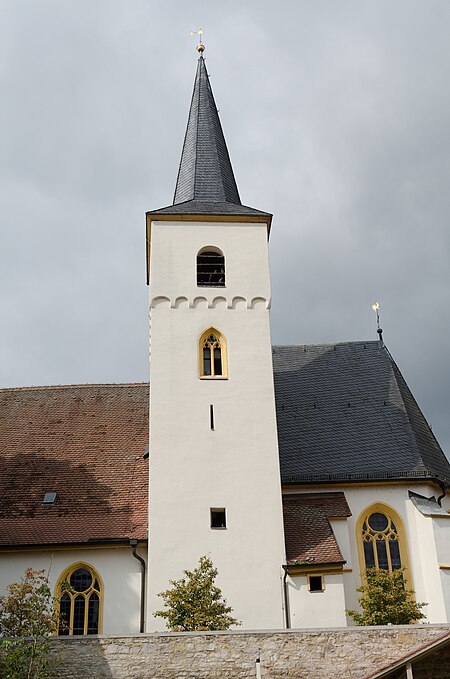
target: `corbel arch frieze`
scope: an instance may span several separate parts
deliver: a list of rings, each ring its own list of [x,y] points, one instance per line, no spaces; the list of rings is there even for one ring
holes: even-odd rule
[[[239,296],[227,297],[223,295],[207,296],[202,295],[189,297],[181,295],[179,296],[155,295],[150,302],[150,310],[159,307],[166,307],[172,309],[195,309],[199,308],[210,309],[251,310],[266,310],[271,308],[271,299],[263,296],[257,296],[251,297]]]

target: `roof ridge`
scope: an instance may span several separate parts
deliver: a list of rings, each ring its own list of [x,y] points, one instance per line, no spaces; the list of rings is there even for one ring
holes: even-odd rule
[[[404,394],[405,389],[407,397],[411,399],[413,408],[415,408],[419,417],[425,425],[427,434],[431,436],[443,458],[448,464],[448,460],[427,419],[404,377],[393,357],[387,348],[385,349],[390,361],[395,382],[405,409],[405,413],[410,427],[413,439],[423,466],[429,473],[437,478],[441,475],[433,468],[433,461],[430,462],[422,453],[423,447],[419,439],[418,433],[414,424],[414,419],[410,410],[410,406],[405,399]],[[445,483],[449,484],[449,479],[447,478]]]
[[[188,120],[184,137],[183,141],[182,152],[182,158],[187,140],[189,125],[189,121],[195,93],[195,85],[192,93],[188,116]],[[176,182],[172,202],[172,207],[175,203],[176,197],[178,184],[180,177],[182,164],[180,159],[180,163],[178,169]],[[182,201],[182,203],[189,201]]]
[[[279,348],[302,347],[333,347],[337,346],[358,345],[364,345],[368,344],[373,345],[380,345],[379,340],[350,340],[335,342],[311,343],[287,344],[273,344],[271,348]]]
[[[131,383],[90,383],[70,384],[25,386],[17,387],[0,387],[0,392],[15,391],[17,392],[22,391],[36,391],[50,389],[54,389],[61,390],[59,389],[82,388],[109,387],[119,387],[121,388],[138,387],[149,385],[149,382],[135,382]]]
[[[221,122],[218,109],[213,95],[212,90],[210,83],[210,77],[205,65],[205,73],[207,80],[207,86],[210,92],[212,104],[214,108],[220,127],[222,131],[222,135],[224,143],[225,152],[229,167],[230,167],[236,190],[239,205],[243,205],[240,196],[239,191],[236,180],[234,176],[234,172],[232,167],[231,160]],[[224,173],[224,169],[223,164],[219,161],[219,171],[223,186],[225,187],[226,177]]]
[[[194,171],[193,194],[193,201],[196,197],[196,184],[197,180],[198,160],[198,147],[199,121],[200,108],[201,94],[201,77],[200,73],[201,69],[201,63],[203,58],[201,53],[198,62],[198,94],[197,111],[197,115],[195,129],[195,150]],[[193,98],[195,93],[195,84],[194,86]],[[181,161],[180,166],[181,168]]]

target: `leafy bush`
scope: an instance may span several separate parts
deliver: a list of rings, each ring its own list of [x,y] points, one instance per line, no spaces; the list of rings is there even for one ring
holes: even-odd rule
[[[414,598],[414,591],[405,589],[404,569],[391,572],[386,570],[368,569],[365,572],[365,583],[355,590],[362,593],[359,602],[362,609],[362,613],[352,610],[346,610],[347,614],[353,617],[356,625],[385,625],[390,624],[394,625],[411,624],[425,617],[421,610],[427,603],[417,603]]]
[[[222,592],[214,583],[218,572],[209,557],[202,556],[197,567],[193,571],[185,570],[183,579],[169,581],[173,587],[159,594],[164,601],[167,610],[156,611],[154,615],[166,619],[167,627],[172,631],[200,631],[227,630],[232,625],[239,625],[239,621],[231,616],[232,609],[222,597]]]
[[[53,599],[45,571],[38,571],[28,568],[19,583],[10,584],[7,588],[7,595],[0,598],[0,647],[0,666],[2,679],[42,679],[52,676],[49,657],[49,636],[54,632],[56,621],[56,614]]]

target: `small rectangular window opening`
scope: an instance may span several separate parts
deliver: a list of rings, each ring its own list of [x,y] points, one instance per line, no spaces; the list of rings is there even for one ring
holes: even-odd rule
[[[46,492],[44,495],[43,502],[42,500],[43,505],[51,505],[55,503],[57,497],[57,493],[55,492]]]
[[[225,508],[211,508],[210,511],[211,528],[216,529],[226,529],[226,512]]]
[[[323,576],[319,575],[320,576],[308,576],[308,587],[310,592],[320,592],[324,591],[324,587]]]
[[[211,403],[210,408],[210,428],[213,432],[215,428],[214,423],[214,407]]]

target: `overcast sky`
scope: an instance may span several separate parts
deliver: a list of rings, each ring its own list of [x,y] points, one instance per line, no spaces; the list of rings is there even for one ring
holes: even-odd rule
[[[272,334],[273,343],[316,343],[376,339],[376,325],[371,303],[379,298],[385,340],[445,450],[450,451],[450,389],[448,347],[450,304],[450,2],[446,0],[211,0],[207,1],[157,0],[0,0],[0,385],[5,386],[99,382],[145,381],[148,376],[147,288],[145,284],[145,211],[171,204],[196,66],[195,40],[188,32],[203,24],[207,64],[243,203],[274,213],[270,250],[273,291]]]

